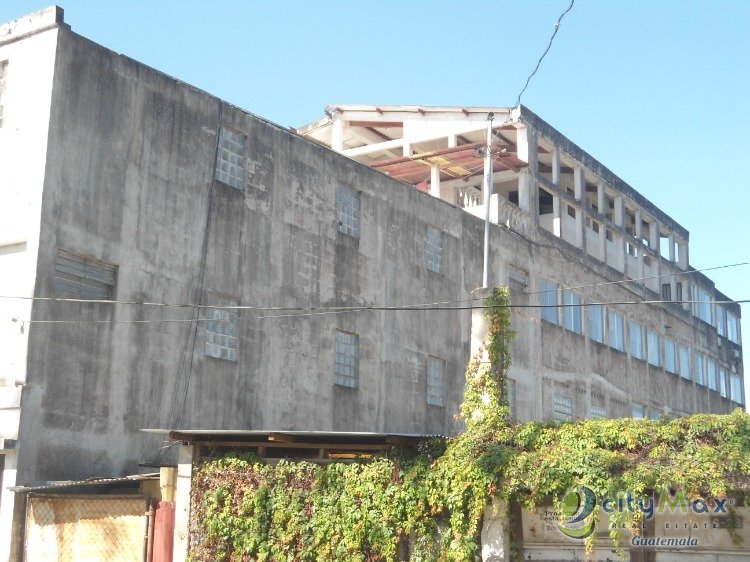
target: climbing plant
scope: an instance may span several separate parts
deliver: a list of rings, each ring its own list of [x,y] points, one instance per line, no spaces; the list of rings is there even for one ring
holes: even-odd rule
[[[731,491],[733,478],[750,476],[750,416],[739,410],[729,415],[701,415],[661,421],[622,419],[552,423],[532,422],[520,424],[509,421],[507,385],[511,338],[508,289],[496,289],[486,301],[486,346],[471,358],[466,370],[466,387],[461,412],[467,431],[445,443],[433,440],[422,443],[418,450],[395,450],[371,461],[321,466],[306,462],[282,461],[272,467],[251,454],[233,453],[204,458],[194,469],[191,514],[191,556],[192,560],[245,561],[350,561],[367,562],[409,559],[415,561],[475,561],[479,557],[481,520],[490,498],[511,499],[532,510],[551,497],[559,498],[573,486],[587,486],[600,497],[613,496],[624,489],[638,495],[668,487],[720,497]],[[617,515],[624,523],[637,523],[638,513]],[[617,544],[620,530],[612,529],[612,540]]]

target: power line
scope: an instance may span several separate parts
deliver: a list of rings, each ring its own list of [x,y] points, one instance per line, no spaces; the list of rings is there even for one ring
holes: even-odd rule
[[[101,304],[177,308],[223,310],[256,311],[303,311],[312,309],[309,307],[258,306],[250,305],[217,305],[170,303],[151,301],[138,301],[91,299],[56,297],[44,297],[0,295],[0,299],[76,303]],[[686,275],[703,272],[750,265],[750,261],[709,267],[705,268],[680,271],[636,278],[627,278],[622,280],[610,281],[564,287],[560,287],[558,291],[571,290],[629,283],[661,278]],[[469,302],[480,300],[475,298],[469,298],[434,302],[400,305],[399,308],[418,308]],[[509,291],[513,295],[529,295],[545,293],[550,291],[537,291],[533,292],[519,291]],[[340,310],[345,311],[352,308],[359,309],[363,307],[343,307],[324,307],[331,310]],[[137,322],[151,322],[145,320]]]
[[[244,320],[302,317],[317,315],[337,314],[376,311],[403,312],[417,312],[490,309],[505,308],[511,309],[564,308],[577,308],[593,306],[635,305],[676,304],[741,304],[750,303],[750,298],[739,300],[646,300],[624,301],[592,302],[553,304],[525,304],[487,305],[481,304],[457,306],[435,306],[417,307],[413,305],[399,306],[361,306],[332,308],[325,307],[302,309],[302,312],[294,312],[287,314],[280,314],[238,317],[237,321]],[[13,317],[12,321],[24,324],[132,324],[202,322],[211,321],[223,323],[233,321],[228,319],[205,318],[177,319],[138,320],[24,320]]]

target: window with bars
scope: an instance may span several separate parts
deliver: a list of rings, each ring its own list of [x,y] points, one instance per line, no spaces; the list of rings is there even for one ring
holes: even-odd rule
[[[429,356],[427,364],[427,404],[437,406],[444,406],[444,391],[445,387],[444,383],[445,361],[442,359]]]
[[[439,230],[428,226],[427,230],[425,246],[426,260],[427,269],[436,273],[441,274],[443,273],[443,233]]]
[[[358,379],[358,335],[338,330],[336,329],[335,334],[334,373],[334,381],[336,385],[352,388],[357,388]]]
[[[563,293],[563,301],[565,306],[563,310],[564,318],[564,325],[566,329],[579,334],[583,334],[582,323],[581,296],[572,291],[566,290]]]
[[[569,421],[573,419],[573,403],[571,398],[566,397],[559,395],[555,395],[554,400],[553,419],[556,421]]]
[[[635,321],[630,321],[629,324],[630,348],[630,355],[637,359],[644,359],[643,340],[643,328],[641,324]]]
[[[700,319],[709,324],[712,324],[712,316],[711,311],[712,307],[711,296],[708,292],[698,287],[697,292],[697,299],[698,315]]]
[[[695,352],[693,354],[693,367],[694,379],[697,384],[705,385],[704,368],[704,357],[701,353]]]
[[[558,324],[558,288],[557,284],[544,278],[541,278],[540,303],[542,305],[541,312],[541,319],[554,324]]]
[[[728,373],[726,369],[720,367],[719,372],[719,387],[720,395],[726,398],[728,394]]]
[[[716,313],[716,326],[718,335],[726,337],[727,333],[726,318],[726,312],[723,306],[717,305],[715,309]]]
[[[637,403],[632,403],[632,418],[638,419],[642,419],[646,417],[646,409],[644,405]]]
[[[690,351],[687,347],[680,345],[679,348],[679,373],[682,378],[689,380],[691,380],[691,372]]]
[[[355,238],[359,238],[360,232],[360,193],[347,186],[341,186],[337,187],[337,205],[338,231]]]
[[[596,419],[600,419],[607,418],[607,410],[604,408],[597,406],[592,406],[591,409],[591,417]]]
[[[744,404],[743,386],[742,375],[732,373],[731,376],[731,384],[730,388],[731,392],[731,399],[735,402],[739,404]]]
[[[53,283],[55,294],[61,297],[94,300],[113,300],[117,274],[117,266],[105,263],[92,258],[75,254],[62,250],[58,250],[56,255],[54,276]]]
[[[727,336],[730,341],[739,345],[741,342],[740,338],[739,321],[738,317],[732,313],[727,311],[726,313],[727,327]]]
[[[604,309],[602,305],[593,303],[588,306],[588,324],[589,338],[599,343],[604,343]]]
[[[508,265],[508,284],[510,295],[510,300],[513,305],[524,305],[528,304],[529,280],[529,275],[527,271],[511,264]]]
[[[609,343],[611,348],[624,352],[625,348],[624,321],[623,315],[613,311],[609,311]]]
[[[706,365],[707,369],[708,387],[712,390],[718,390],[718,373],[716,361],[710,358],[707,358]]]
[[[4,114],[3,95],[5,91],[6,87],[6,82],[8,62],[7,60],[3,61],[0,61],[0,128],[2,128],[4,120]]]
[[[660,336],[656,331],[652,330],[648,330],[647,334],[648,352],[648,362],[652,365],[658,367],[661,365],[660,360]]]
[[[664,366],[667,371],[674,374],[677,374],[677,367],[676,346],[674,341],[668,338],[664,338]]]
[[[238,306],[238,301],[209,293],[207,300],[207,305],[214,308],[206,308],[205,335],[205,347],[204,354],[211,357],[233,361],[237,361],[238,323],[238,310],[234,308],[220,308],[224,307],[234,307]]]
[[[219,141],[216,162],[216,168],[215,179],[240,191],[244,191],[245,136],[223,126],[219,130]]]

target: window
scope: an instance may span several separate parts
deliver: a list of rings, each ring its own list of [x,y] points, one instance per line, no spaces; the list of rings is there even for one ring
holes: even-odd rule
[[[94,259],[67,252],[62,250],[58,250],[55,263],[54,286],[55,294],[62,297],[92,300],[113,300],[116,281],[117,267]]]
[[[581,296],[569,290],[565,290],[563,293],[563,299],[565,306],[563,311],[564,313],[564,324],[565,328],[578,334],[582,334],[582,321],[581,300]]]
[[[245,137],[232,130],[222,126],[219,132],[219,141],[216,162],[216,168],[215,179],[240,191],[244,191],[244,170],[245,148]]]
[[[589,338],[594,341],[601,343],[604,341],[604,309],[602,305],[598,304],[590,304],[588,307],[588,318]]]
[[[359,239],[360,227],[359,215],[360,211],[360,193],[346,186],[339,186],[337,190],[337,201],[338,231],[351,236]]]
[[[357,384],[358,364],[358,336],[354,334],[336,330],[335,335],[334,376],[334,382],[338,385],[351,388],[356,388]]]
[[[444,382],[445,360],[434,357],[428,357],[427,368],[427,404],[437,406],[444,406]]]
[[[652,330],[648,330],[647,334],[648,344],[648,362],[652,365],[658,367],[660,366],[660,337],[657,332]]]
[[[630,321],[629,324],[630,346],[630,355],[637,359],[644,359],[643,342],[643,328],[641,324],[635,321]]]
[[[516,293],[516,294],[528,292],[528,272],[511,264],[509,267],[509,287],[511,294]]]
[[[700,319],[709,324],[712,324],[712,313],[711,315],[712,302],[710,294],[706,291],[698,287],[697,292],[697,299],[698,315]]]
[[[443,232],[428,226],[427,231],[425,249],[426,247],[426,261],[428,270],[441,274],[443,270]]]
[[[728,389],[727,384],[728,381],[727,376],[728,374],[726,369],[720,367],[719,372],[719,383],[720,395],[726,398],[728,393]]]
[[[554,324],[558,324],[558,293],[557,284],[542,277],[541,281],[540,304],[542,305],[541,312],[541,319]]]
[[[680,303],[683,299],[683,294],[682,283],[678,281],[675,285],[675,300]]]
[[[517,400],[516,381],[513,379],[507,379],[508,397],[508,403],[510,411],[510,417],[513,421],[517,419]]]
[[[718,390],[718,375],[717,366],[716,362],[712,358],[708,358],[706,362],[707,367],[708,381],[708,385],[710,389],[714,390]]]
[[[690,351],[687,347],[680,345],[679,348],[679,373],[682,378],[689,380],[691,379],[691,370],[690,355]]]
[[[735,402],[739,404],[744,404],[742,383],[742,379],[741,375],[732,373],[731,376],[731,399]]]
[[[677,374],[677,367],[676,346],[674,341],[664,337],[664,366],[667,372]]]
[[[233,361],[237,361],[238,317],[238,312],[236,308],[220,308],[224,307],[236,307],[239,302],[215,295],[209,294],[207,300],[207,305],[214,308],[208,308],[206,313],[205,336],[205,355],[211,357]]]
[[[737,316],[727,311],[726,313],[727,325],[727,336],[730,341],[739,345],[740,344],[740,340],[739,321]]]
[[[6,88],[6,78],[7,74],[8,60],[4,61],[0,61],[0,129],[3,125],[4,111],[4,107],[2,103],[3,95]]]
[[[726,312],[723,306],[717,305],[715,310],[716,312],[716,326],[718,335],[726,337],[727,335],[726,316]]]
[[[659,420],[663,417],[663,413],[661,410],[654,408],[649,408],[648,414],[648,418],[654,420]]]
[[[624,323],[624,317],[620,314],[610,310],[609,317],[609,342],[611,348],[624,352],[625,350]]]
[[[702,385],[705,385],[704,368],[704,356],[697,352],[693,352],[693,369],[695,382]]]
[[[634,403],[632,405],[632,417],[636,419],[641,419],[645,418],[645,408],[642,404]]]
[[[600,407],[596,406],[592,406],[591,409],[591,417],[596,419],[599,418],[607,418],[607,412],[605,408]]]
[[[554,400],[553,419],[556,421],[569,421],[573,419],[573,408],[572,399],[559,395],[555,395]]]
[[[671,284],[669,283],[664,283],[661,290],[662,300],[667,301],[671,301]]]
[[[576,210],[573,206],[569,205],[567,205],[567,212],[568,216],[573,217],[571,218],[576,218]]]

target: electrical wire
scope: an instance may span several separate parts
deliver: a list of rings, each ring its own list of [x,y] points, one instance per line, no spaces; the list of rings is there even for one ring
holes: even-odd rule
[[[0,299],[11,299],[35,301],[44,301],[72,303],[104,304],[198,309],[251,311],[300,311],[309,310],[309,307],[258,306],[248,305],[214,305],[171,303],[144,301],[102,300],[56,297],[35,297],[0,295]],[[579,285],[560,287],[559,290],[572,290],[630,283],[654,279],[679,276],[750,265],[750,261],[746,261],[703,268],[672,272],[656,275]],[[418,303],[401,305],[397,308],[415,308],[430,307],[475,301],[480,299],[468,298],[424,303]],[[510,291],[511,295],[530,295],[543,293],[548,291],[527,292],[523,291]],[[340,310],[345,311],[353,307],[325,307],[331,310]],[[121,321],[124,322],[152,322],[144,320],[142,321]],[[358,309],[362,307],[354,307]]]

